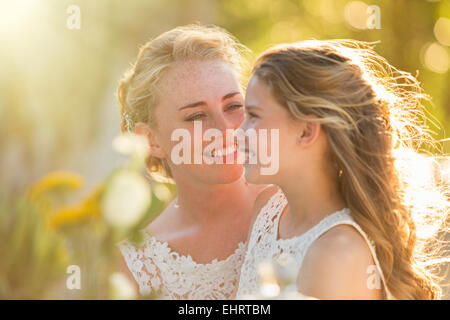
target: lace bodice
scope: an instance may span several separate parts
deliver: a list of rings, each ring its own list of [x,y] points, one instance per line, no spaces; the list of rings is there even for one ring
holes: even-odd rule
[[[127,240],[120,243],[119,247],[128,267],[139,286],[140,294],[145,295],[157,292],[159,299],[228,299],[233,298],[237,287],[239,271],[242,264],[245,251],[245,246],[243,242],[239,243],[238,247],[228,258],[219,261],[215,259],[207,264],[200,264],[195,262],[190,255],[185,256],[171,250],[167,242],[161,242],[144,231],[145,238],[140,246],[133,244]]]
[[[327,216],[317,224],[306,232],[299,236],[287,239],[278,239],[278,227],[280,217],[287,203],[287,200],[281,189],[278,189],[261,210],[254,223],[248,243],[248,249],[242,266],[237,295],[239,297],[244,295],[253,294],[258,291],[259,281],[257,271],[257,266],[265,260],[270,259],[277,259],[283,254],[287,254],[291,256],[295,262],[298,270],[301,268],[302,263],[307,251],[312,243],[324,233],[333,227],[342,224],[352,225],[355,229],[359,231],[368,244],[370,249],[383,285],[384,286],[384,279],[375,251],[375,246],[351,216],[349,209],[346,208]],[[385,289],[388,298],[392,299],[393,297],[386,288]]]

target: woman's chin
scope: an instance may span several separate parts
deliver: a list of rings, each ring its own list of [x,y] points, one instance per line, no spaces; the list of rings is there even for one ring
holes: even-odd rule
[[[238,180],[243,176],[244,172],[244,168],[242,165],[238,165],[234,164],[235,165],[220,165],[220,167],[212,167],[207,173],[205,177],[210,183],[217,184],[227,184],[232,183]]]

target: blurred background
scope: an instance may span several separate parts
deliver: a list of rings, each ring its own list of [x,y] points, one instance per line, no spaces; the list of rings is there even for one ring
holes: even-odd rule
[[[432,103],[426,106],[433,119],[431,125],[437,139],[446,139],[450,124],[450,0],[384,0],[358,1],[336,0],[253,0],[249,1],[227,0],[135,0],[131,1],[109,0],[0,0],[0,184],[9,191],[18,192],[51,171],[60,170],[74,172],[83,177],[84,183],[77,196],[81,198],[90,193],[96,184],[104,179],[125,159],[113,150],[112,141],[120,132],[120,120],[115,94],[120,77],[135,59],[139,47],[152,38],[173,27],[194,22],[211,23],[224,27],[253,51],[252,58],[271,44],[311,39],[348,38],[367,41],[380,41],[375,49],[396,67],[418,76],[428,94],[432,96]],[[169,187],[159,187],[160,210],[175,192]],[[450,141],[443,141],[444,153],[450,153]]]

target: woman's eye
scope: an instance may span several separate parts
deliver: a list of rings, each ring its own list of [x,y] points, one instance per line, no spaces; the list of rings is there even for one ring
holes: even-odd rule
[[[229,106],[228,105],[227,110],[236,110],[241,108],[244,106],[241,104],[234,104]]]
[[[198,120],[204,117],[204,114],[202,113],[198,113],[193,115],[192,115],[186,118],[185,121],[193,121]]]

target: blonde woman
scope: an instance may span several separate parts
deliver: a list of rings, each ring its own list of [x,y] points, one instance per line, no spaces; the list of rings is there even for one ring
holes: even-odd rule
[[[154,174],[161,174],[173,180],[177,187],[178,197],[145,230],[146,237],[144,243],[136,245],[126,241],[120,248],[126,264],[124,270],[137,282],[141,294],[157,293],[161,299],[227,299],[233,297],[235,292],[254,201],[261,187],[249,185],[244,181],[242,164],[175,164],[171,156],[171,151],[178,142],[171,139],[173,131],[183,129],[190,133],[192,150],[194,150],[194,121],[201,122],[203,131],[214,127],[226,134],[226,130],[239,128],[244,119],[243,97],[239,80],[243,46],[224,30],[211,26],[189,25],[168,31],[146,44],[140,51],[135,64],[125,75],[121,81],[118,90],[119,105],[122,118],[122,132],[130,131],[147,136],[151,155],[148,161],[148,170]],[[236,157],[235,143],[220,150],[223,157]]]
[[[448,203],[442,189],[432,183],[432,174],[422,181],[406,171],[419,163],[419,170],[424,170],[433,158],[422,158],[414,151],[426,137],[424,128],[417,115],[421,108],[421,100],[424,96],[416,79],[409,74],[397,70],[374,52],[369,45],[355,41],[309,41],[273,47],[260,55],[254,66],[247,90],[245,102],[248,117],[241,129],[269,130],[278,129],[280,144],[268,144],[269,150],[279,149],[279,171],[272,175],[260,175],[260,163],[246,165],[246,178],[249,183],[274,184],[263,191],[257,199],[247,253],[241,272],[238,296],[254,293],[258,289],[257,267],[263,260],[280,258],[283,253],[291,256],[296,267],[298,291],[308,296],[324,299],[437,299],[440,295],[440,289],[425,264],[432,263],[425,255],[426,250],[439,249],[438,245],[425,247],[433,232],[441,228],[448,214]],[[429,238],[422,238],[422,222],[426,222]],[[246,150],[249,155],[257,152],[251,148]]]

